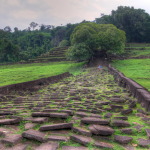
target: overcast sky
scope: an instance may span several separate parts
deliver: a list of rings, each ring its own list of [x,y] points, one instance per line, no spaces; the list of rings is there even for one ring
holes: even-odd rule
[[[53,25],[58,26],[62,24],[62,25],[66,25],[68,23],[75,23],[80,22],[84,20],[92,21],[96,18],[100,17],[101,12],[102,13],[106,14],[110,14],[112,10],[116,10],[118,6],[134,6],[135,8],[139,8],[143,9],[150,14],[150,0],[0,0],[0,29],[2,29],[6,26],[10,26],[13,30],[14,27],[18,27],[19,29],[23,29],[27,28],[32,21],[37,23],[40,24]]]

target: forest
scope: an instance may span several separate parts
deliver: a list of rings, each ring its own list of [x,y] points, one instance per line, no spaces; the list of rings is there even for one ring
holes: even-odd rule
[[[46,25],[42,24],[42,25],[35,22],[30,23],[28,28],[23,30],[19,30],[17,26],[13,29],[12,30],[10,26],[6,26],[4,29],[0,29],[0,63],[7,62],[14,62],[26,60],[34,58],[46,52],[55,47],[71,46],[71,38],[70,38],[74,30],[79,24],[84,23],[90,23],[90,22],[85,20],[80,23],[72,24],[68,23],[67,25],[54,27],[53,25]],[[91,21],[97,24],[112,24],[118,28],[118,29],[123,30],[126,34],[126,42],[131,43],[129,42],[148,43],[150,42],[150,15],[147,13],[142,9],[135,9],[134,7],[120,6],[116,10],[112,10],[111,14],[109,15],[101,14],[100,18],[95,18],[95,20]]]

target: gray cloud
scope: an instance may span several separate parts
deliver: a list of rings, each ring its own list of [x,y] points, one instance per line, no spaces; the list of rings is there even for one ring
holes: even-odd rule
[[[1,21],[0,28],[3,28],[8,25],[12,27],[13,28],[15,27],[19,27],[19,29],[23,29],[27,28],[32,21],[36,22],[40,24],[60,25],[63,24],[80,22],[83,20],[89,20],[91,21],[100,16],[101,13],[107,14],[111,14],[111,10],[115,10],[118,6],[122,5],[123,6],[133,6],[136,8],[141,8],[146,10],[146,12],[150,13],[150,11],[148,7],[150,6],[150,1],[148,0],[142,0],[144,1],[138,0],[89,0],[0,0],[0,19]]]

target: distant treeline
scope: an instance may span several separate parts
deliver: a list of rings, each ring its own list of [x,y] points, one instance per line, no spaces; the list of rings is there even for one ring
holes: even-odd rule
[[[72,33],[74,29],[79,23],[75,24],[68,24],[64,26],[61,26],[55,27],[51,25],[39,25],[35,22],[31,22],[28,28],[23,30],[19,30],[16,26],[12,32],[12,30],[10,26],[6,26],[4,29],[0,29],[0,62],[14,62],[22,60],[27,60],[33,58],[42,54],[50,50],[51,48],[61,46],[69,46],[70,44],[70,36]],[[120,29],[125,31],[126,32],[127,42],[150,42],[150,15],[147,13],[142,9],[136,9],[133,7],[120,6],[116,9],[118,10],[113,10],[110,15],[101,14],[101,18],[97,18],[92,22],[96,22],[98,24],[112,24],[116,26]],[[84,21],[81,23],[85,23],[89,21]]]

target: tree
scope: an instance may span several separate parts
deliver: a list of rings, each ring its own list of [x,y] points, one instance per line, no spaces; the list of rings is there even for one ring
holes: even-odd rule
[[[33,30],[39,25],[37,23],[33,22],[32,23],[31,21],[30,26]]]
[[[11,32],[11,30],[10,26],[6,26],[4,29],[4,31],[9,32]]]
[[[148,33],[150,33],[149,25],[147,24],[150,24],[150,16],[149,14],[144,11],[146,10],[140,9],[135,9],[134,7],[120,6],[116,9],[118,10],[112,10],[111,15],[104,15],[99,18],[97,18],[95,19],[96,23],[101,24],[114,24],[118,28],[125,31],[126,33],[128,43],[129,42],[143,42],[147,41],[148,36],[149,37]]]
[[[104,25],[106,24],[87,23],[82,23],[75,28],[71,36],[71,42],[72,46],[69,50],[67,55],[68,59],[75,60],[79,60],[79,61],[87,59],[85,60],[87,60],[91,58],[93,56],[99,53],[112,54],[119,54],[123,52],[125,47],[126,38],[125,36],[125,32],[116,28],[114,25],[110,24]]]

